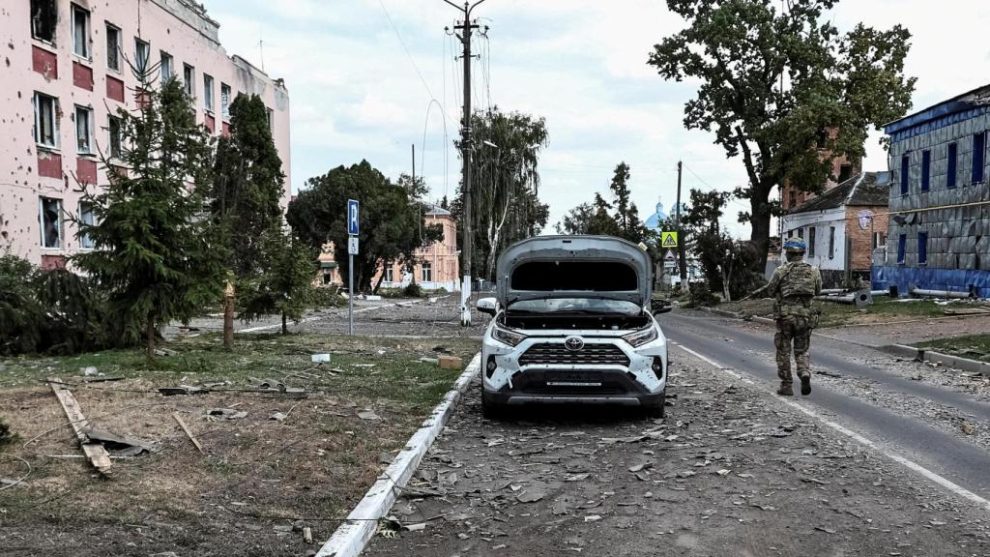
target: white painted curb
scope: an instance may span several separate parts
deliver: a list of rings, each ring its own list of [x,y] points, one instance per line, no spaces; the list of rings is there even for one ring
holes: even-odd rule
[[[480,371],[480,353],[475,355],[456,382],[453,389],[447,393],[442,401],[409,440],[405,447],[373,485],[343,523],[320,549],[315,557],[355,557],[359,555],[375,533],[379,520],[387,515],[395,501],[398,493],[406,484],[453,412],[459,399]]]

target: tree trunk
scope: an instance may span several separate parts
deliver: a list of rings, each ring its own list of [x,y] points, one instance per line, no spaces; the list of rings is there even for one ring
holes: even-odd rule
[[[226,350],[232,350],[234,339],[234,307],[235,291],[233,283],[228,281],[224,292],[223,309],[223,345]]]
[[[148,359],[153,359],[155,355],[155,322],[154,315],[149,315],[146,327],[146,341],[147,355]]]
[[[372,294],[377,294],[386,275],[386,268],[390,266],[390,263],[383,263],[382,267],[382,271],[377,281],[372,290]]]
[[[757,251],[759,268],[753,270],[762,275],[765,270],[768,254],[769,240],[771,229],[771,216],[767,196],[759,196],[754,190],[754,194],[750,201],[751,209],[750,221],[751,227],[751,236],[750,240],[753,246]]]
[[[285,312],[283,310],[281,317],[281,333],[282,335],[286,335],[288,334],[287,323],[287,317]]]

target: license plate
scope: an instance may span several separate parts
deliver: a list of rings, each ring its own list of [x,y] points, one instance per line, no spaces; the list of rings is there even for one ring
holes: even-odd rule
[[[561,381],[547,381],[545,385],[552,387],[601,387],[603,383],[597,382],[583,382]]]

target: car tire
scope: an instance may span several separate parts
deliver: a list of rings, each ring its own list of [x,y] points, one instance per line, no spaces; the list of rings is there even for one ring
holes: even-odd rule
[[[666,408],[665,400],[666,396],[665,395],[666,390],[665,388],[661,394],[659,402],[654,405],[647,406],[643,408],[644,414],[649,418],[660,419],[665,417],[665,406]]]
[[[504,405],[497,403],[488,396],[486,392],[482,389],[481,397],[483,417],[490,420],[500,420],[504,419],[506,414]]]

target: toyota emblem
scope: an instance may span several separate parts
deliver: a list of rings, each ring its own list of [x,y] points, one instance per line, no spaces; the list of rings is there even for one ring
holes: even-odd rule
[[[584,342],[582,338],[575,336],[570,337],[566,338],[564,343],[566,348],[571,351],[576,351],[581,350],[584,346]]]

